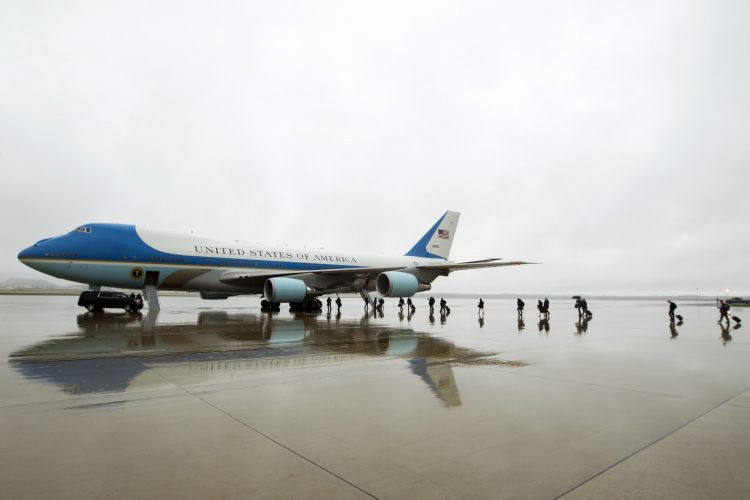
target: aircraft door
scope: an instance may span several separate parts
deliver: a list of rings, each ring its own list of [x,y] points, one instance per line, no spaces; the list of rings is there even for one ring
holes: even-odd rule
[[[156,287],[158,283],[159,273],[158,271],[147,271],[145,275],[144,286],[154,286]]]

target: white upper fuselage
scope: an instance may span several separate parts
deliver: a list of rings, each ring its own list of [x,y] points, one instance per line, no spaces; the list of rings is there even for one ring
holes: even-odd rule
[[[55,277],[87,284],[137,289],[144,287],[148,275],[156,280],[155,285],[162,289],[235,293],[259,293],[266,277],[287,275],[302,276],[307,272],[313,273],[340,270],[379,268],[402,269],[438,262],[445,263],[445,259],[408,256],[389,257],[314,249],[299,249],[217,240],[197,236],[117,224],[88,224],[59,237],[43,240],[21,252],[18,257],[24,264]],[[246,279],[240,286],[235,282],[227,283],[229,277],[240,274]],[[372,283],[364,287],[372,290]],[[257,284],[251,279],[257,275]]]

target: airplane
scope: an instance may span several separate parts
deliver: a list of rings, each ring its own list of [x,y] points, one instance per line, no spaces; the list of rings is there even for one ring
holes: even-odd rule
[[[438,276],[446,276],[453,271],[530,264],[522,261],[507,261],[497,258],[458,262],[448,260],[460,213],[448,210],[403,256],[388,257],[310,249],[300,249],[225,241],[122,224],[93,223],[80,226],[63,235],[41,240],[20,252],[17,258],[24,264],[43,273],[59,278],[89,285],[89,290],[98,290],[103,286],[143,290],[150,308],[159,309],[157,289],[199,292],[202,299],[219,300],[238,295],[262,294],[261,308],[274,311],[282,303],[289,303],[293,310],[321,309],[320,296],[343,293],[359,293],[368,304],[371,292],[377,291],[382,297],[410,297],[419,292],[431,289],[431,284]]]

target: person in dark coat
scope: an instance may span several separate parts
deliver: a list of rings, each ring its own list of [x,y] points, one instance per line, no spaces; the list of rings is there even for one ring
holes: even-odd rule
[[[340,298],[341,297],[337,297],[336,301],[335,302],[337,306],[337,312],[341,312],[340,311],[342,305],[342,302]]]
[[[522,317],[525,305],[524,301],[522,299],[518,298],[517,299],[517,308],[518,318]]]
[[[730,319],[728,314],[730,309],[730,306],[723,300],[721,300],[720,303],[719,307],[720,315],[719,323],[721,323],[725,318],[728,326],[730,323]]]
[[[331,313],[332,305],[332,300],[330,296],[329,296],[326,301],[327,307],[327,312],[330,313]]]
[[[480,315],[483,315],[484,313],[484,302],[482,298],[479,299],[478,307],[478,311]]]
[[[431,296],[428,301],[431,315],[432,314],[434,313],[434,309],[435,301],[434,297]]]
[[[668,314],[670,322],[673,323],[675,320],[675,311],[677,307],[675,303],[670,300],[668,300],[668,305],[669,303],[668,310]]]

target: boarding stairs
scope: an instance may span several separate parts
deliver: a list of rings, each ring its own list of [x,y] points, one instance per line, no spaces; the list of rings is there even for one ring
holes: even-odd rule
[[[143,290],[145,299],[148,304],[150,310],[159,310],[160,308],[158,294],[156,286],[152,285],[146,285]]]

